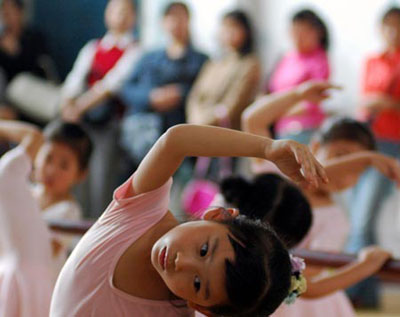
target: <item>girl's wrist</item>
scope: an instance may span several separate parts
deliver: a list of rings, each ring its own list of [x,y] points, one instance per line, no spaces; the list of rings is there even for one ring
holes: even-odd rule
[[[257,157],[268,160],[274,163],[277,158],[275,154],[276,154],[277,146],[281,141],[267,138],[263,138],[261,148],[262,150]]]

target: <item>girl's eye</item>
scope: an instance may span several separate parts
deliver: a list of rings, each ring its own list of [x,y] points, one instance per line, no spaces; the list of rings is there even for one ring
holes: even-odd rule
[[[206,243],[201,247],[200,252],[200,256],[203,257],[207,255],[208,251],[208,243]]]
[[[199,277],[196,276],[194,280],[194,286],[196,293],[200,290],[201,284]]]

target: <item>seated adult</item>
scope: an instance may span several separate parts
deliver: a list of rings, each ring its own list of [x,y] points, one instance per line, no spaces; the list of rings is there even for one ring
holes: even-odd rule
[[[163,16],[163,26],[168,38],[167,47],[146,53],[138,63],[129,80],[119,95],[127,107],[126,123],[122,130],[122,139],[128,142],[123,142],[128,148],[129,153],[135,164],[141,160],[160,135],[170,127],[185,122],[185,106],[187,97],[198,74],[203,64],[207,59],[206,55],[196,50],[191,44],[189,28],[190,14],[188,7],[182,2],[173,2],[165,8]]]
[[[187,105],[187,121],[190,123],[212,125],[219,125],[221,116],[229,118],[229,125],[236,129],[240,129],[240,117],[242,112],[252,101],[258,89],[260,78],[261,68],[260,63],[254,52],[254,37],[249,19],[245,13],[239,10],[235,10],[226,14],[223,18],[220,31],[220,42],[223,52],[222,58],[210,61],[205,64],[197,80],[189,97]]]
[[[87,183],[80,193],[80,201],[86,211],[90,211],[90,217],[96,217],[107,206],[111,198],[115,184],[113,178],[118,152],[117,142],[118,138],[118,110],[117,103],[113,98],[128,78],[140,54],[140,49],[132,34],[135,21],[135,9],[132,0],[109,0],[105,12],[105,23],[108,31],[103,38],[91,41],[81,50],[75,63],[62,88],[62,115],[65,120],[73,122],[83,121],[86,129],[89,133],[94,143],[94,151],[92,155]]]
[[[50,61],[44,37],[37,31],[31,27],[25,24],[25,13],[24,2],[21,0],[2,0],[0,6],[0,16],[2,23],[2,27],[0,31],[0,101],[4,101],[4,96],[5,90],[9,82],[13,80],[15,76],[23,72],[28,72],[40,77],[47,78],[51,77],[50,68],[48,66]],[[16,114],[14,109],[4,104],[0,108],[0,118],[7,119],[15,118]]]

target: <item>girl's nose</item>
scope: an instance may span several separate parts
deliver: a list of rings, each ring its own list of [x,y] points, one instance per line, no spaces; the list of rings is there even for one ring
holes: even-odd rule
[[[175,270],[176,272],[183,271],[189,271],[194,269],[194,266],[193,259],[178,252],[175,261]]]

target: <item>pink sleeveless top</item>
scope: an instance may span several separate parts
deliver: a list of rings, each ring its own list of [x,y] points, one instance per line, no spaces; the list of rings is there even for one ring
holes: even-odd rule
[[[335,204],[330,206],[317,208],[313,209],[313,224],[309,233],[299,246],[301,248],[306,248],[312,250],[331,252],[341,252],[347,239],[350,228],[349,223],[344,211]],[[282,304],[272,316],[273,317],[338,317],[355,317],[355,313],[351,304],[343,291],[339,291],[330,295],[316,299],[298,299],[294,304],[290,305]]]
[[[131,183],[132,177],[114,192],[114,199],[105,212],[81,240],[67,261],[59,276],[52,299],[50,316],[60,317],[67,316],[81,317],[139,316],[143,317],[158,316],[172,317],[179,316],[192,316],[194,312],[186,308],[174,307],[169,301],[157,301],[134,297],[116,288],[113,284],[113,274],[118,261],[126,250],[147,231],[164,217],[168,210],[169,196],[172,180],[168,181],[165,185],[153,191],[129,198],[125,197]]]

